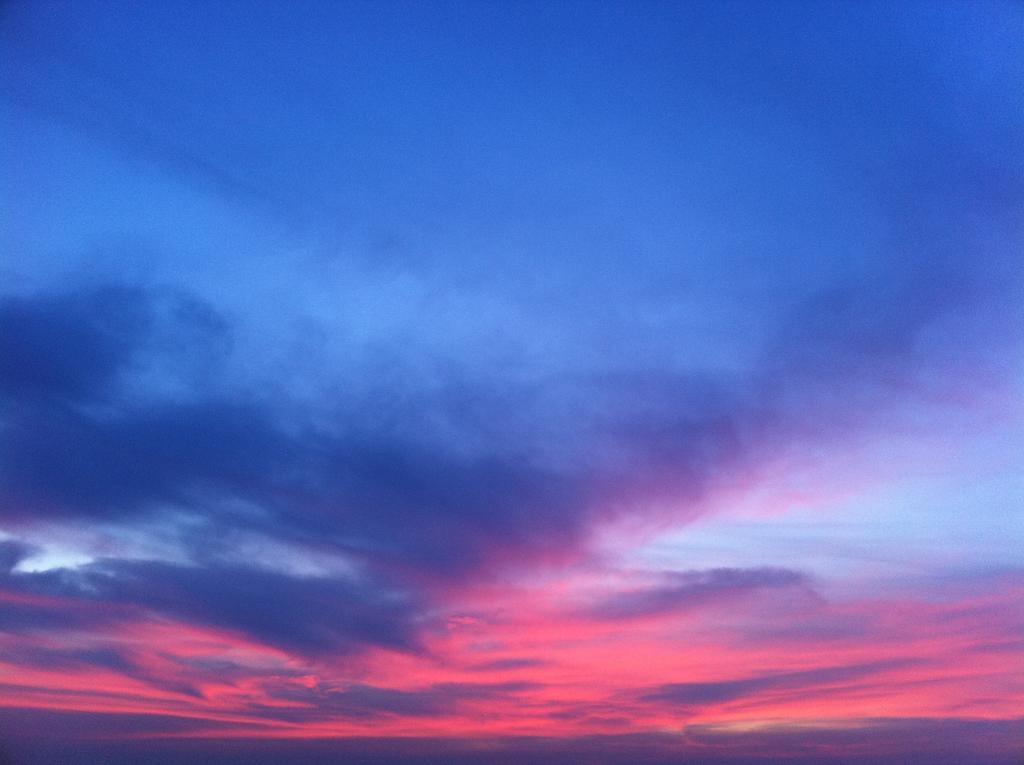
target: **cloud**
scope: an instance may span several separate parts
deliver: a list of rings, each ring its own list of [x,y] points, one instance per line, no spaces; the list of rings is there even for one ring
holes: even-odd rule
[[[7,297],[0,304],[0,394],[22,402],[78,402],[90,400],[104,392],[116,374],[126,367],[145,335],[149,316],[147,296],[141,290],[111,286],[93,290],[35,297]]]
[[[414,597],[376,582],[358,582],[329,578],[295,577],[251,567],[218,565],[196,566],[147,561],[106,560],[69,570],[9,574],[3,582],[6,592],[15,596],[13,607],[4,611],[1,624],[8,630],[35,628],[54,629],[142,620],[155,615],[245,634],[256,640],[301,654],[347,653],[372,644],[401,651],[414,651],[418,645],[414,623],[421,610]]]
[[[0,500],[4,521],[25,526],[46,520],[129,525],[188,514],[200,521],[180,539],[192,566],[110,560],[65,577],[86,582],[120,609],[130,604],[249,633],[306,652],[373,644],[410,649],[418,613],[436,584],[450,586],[505,566],[578,555],[595,525],[618,514],[658,522],[692,518],[706,493],[728,484],[780,450],[803,449],[875,427],[875,418],[928,400],[928,386],[986,347],[977,336],[957,336],[939,352],[922,338],[959,315],[971,317],[1005,301],[1007,288],[995,282],[999,258],[982,265],[964,261],[956,248],[936,260],[920,257],[874,263],[875,279],[847,279],[831,291],[805,291],[769,318],[779,335],[747,371],[718,375],[659,365],[571,374],[540,364],[535,385],[511,384],[468,363],[443,368],[440,386],[403,374],[372,377],[373,365],[360,356],[348,373],[375,382],[371,397],[339,391],[336,404],[317,398],[299,404],[287,385],[255,387],[241,375],[231,341],[245,317],[228,315],[184,290],[116,285],[6,298],[0,303],[0,342],[11,354],[0,366]],[[684,573],[652,589],[611,595],[592,609],[598,618],[625,619],[668,612],[752,591],[800,584],[800,575],[780,569]],[[217,544],[228,544],[231,530],[251,530],[297,545],[343,554],[366,573],[366,583],[282,577],[218,561]],[[293,619],[271,619],[255,592]],[[567,397],[552,399],[543,382],[555,378]],[[17,619],[50,618],[41,610]]]
[[[504,459],[485,454],[464,454],[361,429],[288,429],[281,402],[227,394],[213,377],[183,399],[123,390],[119,374],[168,366],[167,335],[195,339],[191,353],[201,355],[220,341],[220,332],[192,337],[194,314],[220,329],[215,312],[193,301],[158,332],[147,330],[145,318],[158,314],[165,299],[159,292],[111,288],[70,296],[8,299],[1,308],[18,320],[2,325],[3,341],[15,351],[0,372],[7,403],[0,421],[5,443],[0,451],[3,508],[5,518],[129,518],[170,506],[184,506],[194,512],[238,500],[257,508],[254,525],[270,517],[275,533],[337,542],[347,539],[412,568],[466,570],[480,566],[482,547],[502,541],[513,548],[557,545],[578,524],[581,487],[525,459]]]
[[[833,686],[917,664],[920,660],[908,659],[894,659],[847,665],[762,675],[732,680],[708,682],[667,683],[639,696],[642,702],[671,704],[687,707],[698,707],[718,704],[757,695],[764,692],[779,693],[797,692],[804,693],[821,686]]]
[[[202,694],[194,680],[199,679],[186,677],[181,672],[160,672],[147,665],[147,659],[132,650],[108,644],[85,648],[51,648],[16,644],[0,648],[0,662],[10,666],[53,672],[87,674],[96,670],[108,670],[119,675],[139,681],[153,688],[201,699]]]
[[[303,704],[302,708],[271,706],[261,707],[266,716],[284,720],[361,719],[387,717],[438,717],[456,713],[468,702],[502,701],[507,703],[519,694],[537,689],[540,684],[523,682],[491,683],[464,683],[448,682],[415,689],[397,689],[364,684],[353,684],[343,688],[319,687],[314,688],[292,685],[277,689],[268,689],[270,698]]]
[[[845,402],[856,399],[876,413],[917,398],[914,377],[934,372],[916,341],[927,326],[962,308],[964,298],[948,301],[964,271],[911,263],[880,291],[872,285],[847,285],[841,297],[819,297],[794,309],[774,351],[740,381],[653,367],[641,373],[565,377],[577,407],[552,419],[544,386],[514,390],[490,376],[479,378],[451,368],[440,390],[412,379],[386,378],[368,401],[399,401],[396,427],[357,397],[340,396],[337,408],[316,400],[298,412],[285,389],[252,390],[223,372],[231,323],[213,307],[183,293],[112,286],[75,293],[8,298],[0,308],[16,320],[0,329],[15,359],[0,370],[0,390],[5,391],[0,468],[4,517],[23,521],[45,517],[127,519],[179,506],[225,523],[264,527],[278,536],[336,546],[410,574],[452,578],[512,558],[535,558],[571,552],[592,525],[607,515],[669,505],[684,519],[703,495],[779,448],[804,447],[839,433],[872,427],[872,414],[851,416]],[[208,359],[202,374],[183,371],[186,355]],[[412,427],[419,422],[448,422],[447,430]],[[253,507],[250,514],[224,513],[227,506]],[[924,290],[913,277],[930,275]],[[553,421],[559,433],[545,445]],[[173,379],[174,396],[160,387]]]
[[[36,551],[32,546],[15,540],[4,540],[0,542],[0,576],[8,574],[21,561],[31,556]]]
[[[705,571],[669,572],[663,575],[664,583],[656,586],[613,593],[604,597],[584,612],[590,618],[613,621],[634,619],[686,611],[693,608],[725,602],[757,591],[807,585],[807,579],[803,574],[790,570],[774,568],[752,569],[713,569]]]

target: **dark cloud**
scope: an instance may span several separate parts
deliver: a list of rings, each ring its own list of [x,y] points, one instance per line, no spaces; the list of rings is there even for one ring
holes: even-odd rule
[[[807,578],[798,572],[779,568],[729,569],[722,568],[704,571],[672,572],[663,575],[664,582],[656,586],[610,594],[586,610],[585,614],[590,618],[610,620],[625,620],[682,611],[706,605],[721,603],[760,590],[784,588],[807,584]]]
[[[232,487],[267,468],[271,438],[263,411],[208,399],[181,403],[164,401],[130,387],[155,366],[174,366],[173,371],[161,370],[173,378],[222,343],[225,325],[211,308],[178,292],[110,286],[51,296],[13,297],[0,302],[0,434],[0,494],[3,516],[113,516],[141,511],[158,502],[186,501],[205,488]]]
[[[139,516],[170,519],[179,508],[205,519],[183,542],[196,558],[197,568],[110,562],[77,573],[110,599],[248,632],[308,651],[368,642],[406,648],[412,645],[410,602],[386,606],[370,590],[337,582],[291,579],[243,567],[224,569],[204,561],[225,531],[247,529],[350,556],[368,570],[375,585],[411,593],[430,581],[454,581],[501,565],[572,553],[598,517],[666,504],[684,518],[705,491],[775,449],[869,426],[872,413],[915,397],[915,374],[930,375],[928,350],[917,342],[925,328],[998,293],[979,276],[963,296],[955,292],[968,264],[938,266],[918,261],[885,265],[898,275],[881,286],[855,283],[797,304],[781,327],[778,348],[740,380],[656,369],[562,380],[603,404],[596,409],[583,406],[554,420],[559,429],[578,428],[581,438],[553,442],[562,456],[552,461],[539,420],[547,416],[544,390],[511,390],[452,371],[439,394],[412,381],[385,377],[371,399],[403,402],[392,414],[413,423],[441,419],[468,437],[450,444],[427,429],[396,427],[354,399],[334,411],[314,404],[300,416],[274,390],[242,392],[219,372],[233,329],[213,307],[177,291],[115,287],[9,299],[0,304],[2,343],[13,352],[0,369],[4,403],[0,415],[0,498],[2,517],[26,525],[45,518],[128,521]],[[613,595],[592,609],[601,618],[628,618],[685,608],[759,589],[800,584],[795,573],[766,569],[683,574],[646,591]],[[180,394],[169,396],[142,383],[153,373],[181,384]],[[871,401],[870,412],[854,421],[845,414],[847,400]],[[255,592],[294,618],[270,617]],[[323,616],[315,623],[301,616],[299,603]],[[513,412],[520,435],[504,439]],[[206,360],[188,370],[192,358]]]
[[[163,674],[150,668],[131,650],[111,645],[87,648],[49,648],[27,645],[13,645],[0,648],[0,661],[8,665],[68,673],[85,672],[99,668],[109,670],[159,689],[198,698],[202,695],[197,685],[177,672]]]
[[[218,565],[190,566],[153,561],[102,561],[70,570],[10,574],[4,582],[9,593],[31,597],[25,603],[15,599],[12,608],[4,611],[1,624],[5,629],[54,628],[103,624],[115,620],[141,619],[153,614],[247,634],[254,639],[302,654],[351,652],[369,644],[400,650],[415,650],[417,643],[414,622],[421,611],[413,597],[378,583],[356,583],[340,579],[295,577],[251,567]]]
[[[208,401],[199,403],[171,404],[109,412],[80,409],[51,408],[16,412],[5,421],[2,474],[9,515],[16,515],[20,506],[30,513],[69,517],[114,517],[136,514],[161,504],[193,503],[204,496],[246,496],[266,482],[271,472],[285,461],[287,444],[266,422],[265,413],[244,404]]]
[[[18,401],[49,401],[73,403],[91,399],[103,393],[114,377],[128,364],[147,332],[149,302],[141,291],[122,287],[106,287],[100,289],[34,298],[10,297],[0,303],[0,394]]]
[[[598,414],[583,408],[565,421],[586,436],[586,442],[565,446],[562,460],[540,460],[539,443],[544,391],[523,391],[514,396],[473,394],[484,383],[450,378],[442,396],[416,390],[415,381],[387,381],[409,421],[440,419],[454,423],[472,449],[376,421],[366,407],[330,412],[310,410],[297,423],[284,402],[272,396],[241,395],[215,374],[189,380],[184,398],[125,392],[122,377],[152,368],[174,376],[187,354],[212,357],[230,329],[211,307],[184,296],[114,287],[61,297],[11,298],[1,308],[16,319],[2,327],[4,342],[16,351],[5,366],[0,473],[4,517],[127,517],[177,504],[216,518],[236,499],[258,509],[250,518],[226,518],[227,523],[266,524],[276,534],[358,549],[378,563],[441,576],[462,575],[498,560],[555,553],[570,548],[597,513],[631,511],[641,505],[670,499],[681,514],[714,483],[782,443],[827,436],[830,429],[870,426],[844,416],[841,398],[870,398],[881,412],[894,397],[913,397],[915,369],[926,369],[914,341],[922,329],[960,304],[945,300],[960,272],[952,268],[929,276],[932,286],[919,287],[909,275],[931,273],[913,264],[904,278],[877,291],[867,284],[798,308],[779,341],[783,352],[772,354],[741,383],[651,369],[640,375],[603,375],[574,382],[607,405]],[[527,419],[526,436],[501,441],[512,407]],[[814,419],[814,436],[803,429]]]
[[[820,686],[828,686],[847,683],[909,666],[919,662],[912,659],[895,659],[857,664],[762,675],[740,679],[708,682],[668,683],[641,695],[640,701],[652,703],[664,703],[686,707],[698,707],[717,704],[756,695],[765,692],[779,693],[794,692],[804,693]]]
[[[0,542],[0,557],[4,558],[7,566],[0,569],[0,602],[4,603],[0,611],[0,632],[18,633],[27,631],[76,629],[110,623],[126,616],[125,610],[116,604],[79,601],[74,598],[64,597],[69,582],[75,578],[75,574],[64,569],[43,573],[14,572],[14,567],[34,551],[31,547],[14,542]]]
[[[235,499],[251,503],[273,521],[275,533],[328,541],[345,539],[414,570],[465,571],[478,567],[489,543],[514,549],[556,547],[578,526],[582,487],[523,458],[502,459],[485,454],[467,455],[360,428],[287,430],[273,401],[217,395],[217,379],[207,380],[184,401],[131,397],[118,388],[118,374],[132,367],[167,366],[167,336],[187,335],[198,313],[207,324],[220,328],[216,314],[195,302],[165,321],[160,332],[147,332],[145,320],[121,315],[156,316],[165,298],[157,293],[109,288],[77,297],[8,300],[5,311],[23,318],[2,326],[4,342],[20,350],[5,370],[0,473],[4,517],[118,518],[179,504],[193,510]],[[220,340],[220,332],[194,338],[196,355]]]
[[[141,734],[168,735],[195,734],[213,730],[224,730],[257,732],[262,726],[258,723],[214,721],[185,714],[166,715],[155,713],[136,714],[130,713],[87,713],[68,711],[36,709],[17,709],[4,707],[0,712],[0,740],[17,741],[31,741],[37,747],[44,741],[65,743],[76,739],[89,740],[106,737],[111,747],[105,756],[89,755],[94,758],[82,762],[116,762],[120,754],[120,745],[111,743],[110,739],[128,730]],[[39,762],[71,762],[73,748],[64,752],[62,757],[53,757],[53,752],[40,756]],[[16,763],[38,760],[22,759],[28,753],[17,758]]]
[[[110,647],[71,649],[59,649],[19,645],[0,649],[0,661],[10,664],[33,667],[43,667],[59,670],[78,670],[94,667],[99,667],[127,674],[133,667],[133,663],[126,652]]]
[[[539,684],[522,682],[496,683],[460,683],[448,682],[415,689],[396,689],[356,683],[343,688],[324,686],[312,688],[296,685],[267,689],[273,698],[304,704],[302,708],[283,708],[279,706],[257,707],[265,716],[283,720],[355,719],[378,718],[385,716],[408,717],[437,717],[455,713],[467,702],[480,702],[494,700],[508,700],[517,694],[538,688]]]
[[[18,563],[32,555],[35,550],[32,546],[26,544],[15,540],[4,540],[0,542],[0,576],[3,576],[10,572]]]

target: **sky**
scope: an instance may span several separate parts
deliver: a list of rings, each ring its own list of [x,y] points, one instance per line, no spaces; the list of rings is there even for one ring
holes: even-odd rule
[[[0,14],[0,764],[345,763],[832,764],[1012,765],[1024,750],[1024,23],[1024,6],[1010,2],[363,2],[10,0]]]

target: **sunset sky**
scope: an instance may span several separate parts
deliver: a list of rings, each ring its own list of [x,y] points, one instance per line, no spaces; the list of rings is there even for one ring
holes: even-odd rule
[[[1024,5],[1013,2],[413,2],[12,0],[0,6],[0,757],[2,765],[453,763],[912,765],[1014,765],[1024,747]]]

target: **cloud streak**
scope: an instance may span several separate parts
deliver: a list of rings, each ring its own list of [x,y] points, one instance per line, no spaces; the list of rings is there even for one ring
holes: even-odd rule
[[[720,569],[690,572],[672,572],[664,577],[667,581],[662,585],[610,594],[586,612],[591,619],[626,620],[682,612],[703,606],[724,603],[747,594],[769,589],[807,585],[806,577],[798,572],[781,569],[762,568],[750,570]]]

